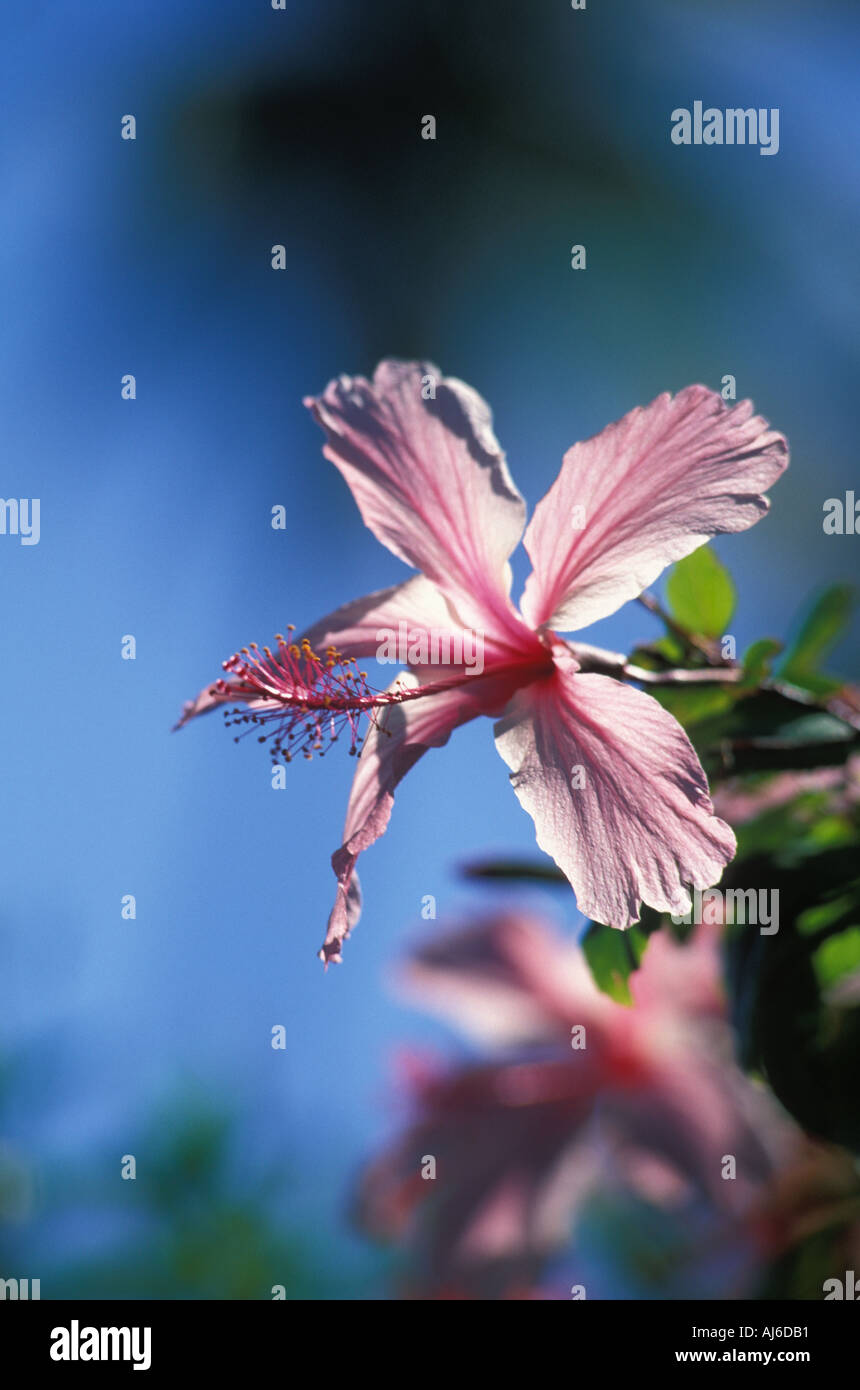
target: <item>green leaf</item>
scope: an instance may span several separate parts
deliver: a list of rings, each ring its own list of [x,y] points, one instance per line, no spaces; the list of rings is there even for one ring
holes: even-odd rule
[[[712,639],[724,634],[733,614],[735,605],[735,590],[731,577],[710,546],[704,546],[677,563],[669,574],[666,584],[666,599],[672,615],[679,625],[689,632]]]
[[[819,694],[825,694],[839,688],[840,683],[820,674],[820,667],[847,625],[854,607],[855,593],[851,586],[844,584],[829,586],[817,597],[802,623],[796,637],[789,647],[779,669],[779,678]]]
[[[632,1001],[629,985],[630,976],[640,965],[649,939],[647,931],[637,927],[621,930],[591,921],[582,939],[582,947],[595,982],[602,991],[617,1002],[630,1005]]]
[[[763,638],[753,643],[746,652],[743,661],[743,679],[742,684],[747,687],[759,686],[770,673],[772,659],[782,651],[782,643],[772,638]]]
[[[823,989],[831,987],[848,975],[854,974],[860,967],[860,927],[856,925],[822,943],[815,952],[813,959],[815,971],[819,985]]]
[[[686,654],[685,646],[681,642],[674,634],[669,633],[657,639],[651,645],[668,666],[679,666],[684,662]]]
[[[725,714],[699,720],[691,727],[691,738],[709,777],[838,765],[844,763],[860,742],[857,731],[849,724],[825,711],[809,708],[773,690],[742,691]]]
[[[797,791],[781,804],[763,809],[754,818],[735,827],[738,843],[736,861],[752,855],[771,854],[782,867],[793,867],[824,849],[837,848],[853,842],[856,832],[848,816],[837,817],[825,814],[832,795],[826,788],[819,791]],[[821,826],[826,826],[826,835],[821,834]],[[755,796],[757,789],[755,785],[750,788]],[[771,780],[769,776],[764,779],[765,784]]]
[[[860,916],[860,894],[858,890],[859,885],[854,885],[852,891],[835,898],[816,904],[799,913],[797,919],[798,930],[803,934],[811,934],[842,927],[853,922],[856,917]]]
[[[729,711],[733,703],[733,692],[717,683],[713,685],[687,686],[656,686],[649,691],[686,729],[694,728],[697,724],[724,714]]]
[[[544,860],[505,858],[500,857],[469,861],[459,866],[460,875],[468,879],[512,881],[527,883],[532,882],[569,885],[569,881],[548,857]]]
[[[831,999],[832,985],[855,971],[860,949],[860,929],[850,899],[856,904],[857,840],[849,846],[819,852],[793,864],[781,863],[773,853],[734,862],[727,870],[720,887],[766,887],[778,895],[778,929],[776,934],[763,934],[750,925],[729,928],[727,960],[733,1019],[737,1030],[743,1065],[763,1078],[802,1127],[825,1141],[860,1149],[860,1115],[856,1102],[856,1079],[860,1065],[860,1006]]]
[[[682,666],[688,658],[690,654],[686,646],[674,634],[667,634],[644,646],[638,646],[631,652],[629,660],[633,664],[648,670],[662,670],[668,668]]]

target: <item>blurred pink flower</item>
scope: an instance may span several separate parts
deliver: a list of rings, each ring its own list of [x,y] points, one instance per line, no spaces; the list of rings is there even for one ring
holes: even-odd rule
[[[730,410],[717,393],[696,385],[658,398],[566,452],[559,475],[525,529],[525,506],[494,435],[489,408],[475,390],[426,363],[384,361],[372,379],[341,377],[308,404],[328,437],[324,452],[345,477],[367,526],[395,555],[422,573],[398,585],[355,600],[317,623],[298,644],[279,637],[277,652],[244,649],[224,664],[228,674],[187,705],[182,722],[221,703],[242,704],[254,728],[274,726],[276,751],[319,748],[347,722],[354,740],[359,716],[370,720],[349,801],[343,843],[332,857],[338,888],[321,956],[335,961],[361,906],[355,861],[387,829],[396,785],[428,748],[444,744],[455,728],[480,714],[496,717],[496,744],[519,800],[535,821],[537,841],[569,878],[583,914],[622,928],[638,920],[642,901],[662,912],[686,912],[690,887],[714,885],[736,849],[731,828],[714,816],[705,775],[683,728],[650,696],[607,675],[588,671],[558,632],[580,629],[610,614],[654,581],[666,565],[687,555],[716,533],[741,531],[768,510],[763,493],[787,466],[787,445],[745,401]],[[356,658],[378,654],[383,632],[443,635],[453,651],[467,631],[482,643],[481,670],[462,661],[433,666],[418,642],[405,670],[385,692],[375,692],[351,668]],[[510,599],[510,557],[521,537],[533,565],[519,610]]]
[[[848,811],[860,801],[860,755],[852,755],[843,766],[783,772],[752,779],[748,776],[725,780],[716,791],[713,798],[716,811],[734,826],[744,824],[767,812],[784,808],[809,795],[828,793],[827,805],[828,815]],[[804,819],[804,808],[800,805],[796,810],[799,818]],[[810,810],[806,819],[810,818],[818,812]]]
[[[412,1118],[404,1135],[366,1169],[355,1201],[357,1221],[370,1235],[398,1243],[406,1253],[412,1295],[503,1297],[534,1287],[548,1261],[569,1246],[579,1213],[597,1191],[626,1192],[683,1217],[690,1203],[702,1202],[715,1218],[704,1257],[729,1248],[746,1263],[740,1278],[748,1280],[756,1267],[758,1239],[744,1224],[760,1212],[766,1180],[797,1143],[797,1132],[764,1089],[746,1079],[734,1063],[720,982],[716,933],[703,927],[682,947],[664,931],[651,939],[641,969],[630,979],[635,1007],[626,1009],[596,990],[579,947],[560,940],[538,920],[510,913],[437,940],[413,955],[402,981],[413,1000],[445,1016],[494,1055],[472,1063],[430,1067],[416,1058],[410,1063],[406,1086]],[[435,1177],[421,1176],[429,1158],[435,1162]],[[727,1157],[734,1159],[735,1177],[726,1177]]]

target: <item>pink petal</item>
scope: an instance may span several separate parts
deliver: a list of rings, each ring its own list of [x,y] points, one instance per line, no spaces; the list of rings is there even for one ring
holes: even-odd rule
[[[526,584],[522,613],[536,627],[546,624],[564,632],[579,629],[612,613],[655,581],[665,566],[689,554],[716,533],[744,531],[762,517],[770,504],[761,494],[776,481],[787,465],[787,444],[745,401],[729,409],[718,394],[700,385],[686,388],[673,398],[666,392],[645,408],[637,408],[588,441],[574,445],[565,455],[559,477],[537,507],[523,540],[535,567]]]
[[[701,888],[715,884],[736,850],[731,829],[713,815],[705,775],[684,730],[652,697],[603,675],[581,674],[562,663],[554,676],[521,689],[496,727],[496,746],[512,772],[511,781],[519,800],[535,821],[537,841],[570,879],[581,913],[610,926],[625,927],[638,920],[642,901],[662,912],[684,913],[691,906],[686,884]]]
[[[475,676],[456,688],[387,707],[370,728],[364,742],[351,789],[342,846],[331,857],[338,883],[337,894],[321,955],[326,962],[340,960],[340,947],[356,922],[360,905],[355,876],[355,865],[359,854],[373,844],[386,830],[393,805],[395,787],[429,747],[442,746],[456,727],[482,714],[498,714],[509,701],[518,681],[516,674]],[[389,688],[414,689],[421,684],[412,672],[402,673]]]
[[[407,644],[419,634],[431,634],[438,639],[447,637],[451,643],[449,650],[455,650],[454,639],[462,640],[465,626],[456,610],[437,587],[421,574],[401,583],[349,602],[317,622],[302,634],[319,654],[332,644],[345,656],[375,657],[389,632],[399,638],[404,633]],[[483,669],[520,659],[539,660],[543,650],[532,632],[514,617],[501,631],[499,624],[481,630],[480,652]],[[442,678],[458,669],[453,665],[427,670],[423,679]],[[484,620],[491,620],[493,615],[487,614]]]
[[[398,630],[399,623],[405,622],[409,628],[434,628],[454,631],[458,627],[457,618],[439,590],[421,574],[403,582],[348,602],[315,623],[303,633],[315,651],[322,653],[327,646],[334,645],[345,656],[366,657],[375,656],[382,639],[377,635],[384,629]]]
[[[514,910],[488,918],[467,928],[437,933],[413,952],[399,976],[406,996],[417,1006],[449,1019],[458,1029],[481,1042],[507,1048],[529,1042],[569,1042],[572,1023],[587,1024],[592,1037],[609,1024],[619,1007],[596,989],[579,945],[551,934],[541,920]]]
[[[443,377],[433,364],[383,361],[372,379],[341,377],[330,383],[322,397],[305,400],[328,437],[324,452],[342,474],[351,489],[366,525],[399,558],[422,571],[454,602],[464,622],[477,629],[487,626],[487,615],[495,613],[504,626],[514,618],[508,596],[510,577],[507,560],[521,537],[526,507],[510,476],[504,455],[493,433],[490,409],[477,393],[460,381]],[[426,377],[435,379],[435,399],[423,399],[422,391]]]
[[[422,1094],[416,1123],[363,1174],[355,1213],[364,1230],[404,1241],[424,1296],[451,1287],[486,1297],[502,1297],[513,1287],[531,1284],[543,1260],[569,1240],[572,1210],[596,1178],[599,1155],[586,1143],[595,1097],[587,1054],[580,1054],[581,1067],[562,1054],[551,1059],[464,1067],[440,1075]],[[437,1182],[421,1180],[422,1155],[437,1157]]]

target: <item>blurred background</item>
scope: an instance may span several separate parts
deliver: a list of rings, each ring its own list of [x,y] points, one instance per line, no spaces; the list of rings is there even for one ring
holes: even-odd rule
[[[463,884],[456,871],[464,856],[532,852],[533,828],[510,793],[486,721],[462,729],[403,783],[389,832],[361,863],[366,911],[340,966],[325,973],[314,957],[324,931],[351,770],[347,758],[292,766],[286,790],[273,792],[266,751],[230,740],[217,716],[171,736],[178,712],[238,646],[311,621],[354,596],[400,581],[406,571],[366,530],[301,401],[341,371],[369,374],[381,355],[429,357],[486,396],[515,479],[532,507],[555,478],[564,449],[661,391],[729,375],[792,444],[792,465],[763,524],[716,547],[738,582],[737,643],[784,634],[813,587],[852,576],[857,537],[823,535],[823,503],[856,481],[859,12],[851,3],[596,3],[576,12],[563,0],[292,4],[107,0],[36,4],[7,0],[0,23],[2,203],[1,495],[41,499],[40,544],[0,536],[0,583],[5,651],[0,1054],[0,1276],[42,1278],[42,1296],[271,1297],[384,1297],[389,1259],[352,1231],[345,1211],[357,1168],[391,1128],[389,1062],[401,1040],[447,1048],[444,1025],[405,1011],[384,987],[388,970],[415,935],[425,894],[444,914],[486,904],[493,891]],[[780,108],[780,151],[672,145],[669,113],[700,98],[706,105]],[[658,627],[633,604],[587,637],[626,651]],[[579,924],[572,898],[553,898],[558,927],[570,936]],[[856,631],[836,655],[842,670],[856,671]],[[571,245],[586,245],[587,270],[571,270]],[[125,1154],[137,1156],[138,1180],[120,1179]],[[420,139],[423,115],[436,116],[436,141]],[[276,504],[288,508],[286,532],[269,524]],[[135,374],[136,400],[121,399],[123,374]],[[122,895],[136,896],[136,919],[121,918]],[[124,635],[136,637],[136,660],[120,659]],[[286,270],[271,269],[274,244],[286,247]],[[136,140],[119,138],[126,114],[136,117]]]

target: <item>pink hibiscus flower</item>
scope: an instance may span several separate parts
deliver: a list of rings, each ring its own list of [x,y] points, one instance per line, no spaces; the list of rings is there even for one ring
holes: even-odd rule
[[[338,889],[321,956],[336,961],[361,907],[355,861],[388,827],[396,785],[428,748],[443,745],[456,727],[482,714],[496,718],[495,737],[516,795],[534,821],[538,843],[566,873],[583,914],[621,929],[638,920],[642,903],[664,912],[686,913],[690,887],[711,887],[735,852],[734,834],[713,812],[705,775],[684,730],[651,696],[600,671],[600,654],[560,638],[612,613],[714,534],[747,529],[767,511],[766,490],[787,465],[787,445],[745,401],[731,408],[703,385],[664,395],[567,451],[557,479],[525,527],[526,512],[492,428],[490,409],[475,390],[426,363],[384,361],[372,379],[340,377],[308,405],[328,437],[324,452],[346,479],[366,525],[395,555],[421,572],[403,583],[350,602],[316,624],[296,643],[279,636],[277,650],[247,648],[224,663],[227,674],[186,706],[182,722],[219,704],[232,703],[263,741],[272,730],[277,755],[321,748],[346,725],[355,743],[362,716],[368,725],[349,800],[343,842],[332,858]],[[379,653],[381,634],[404,632],[409,639],[406,668],[386,691],[374,691],[354,669],[355,660]],[[519,609],[511,601],[509,559],[521,536],[533,566]],[[467,661],[465,634],[480,645],[481,662]]]
[[[597,1195],[632,1196],[674,1216],[678,1232],[690,1229],[690,1247],[676,1250],[690,1278],[701,1264],[722,1255],[738,1292],[749,1293],[766,1236],[770,1250],[778,1239],[777,1215],[764,1231],[767,1183],[798,1152],[799,1133],[764,1089],[747,1079],[736,1066],[721,982],[718,934],[702,925],[682,947],[664,931],[651,938],[641,968],[631,977],[632,1009],[615,1003],[597,990],[579,946],[563,940],[539,918],[509,911],[441,935],[412,951],[399,979],[411,1001],[447,1019],[478,1048],[464,1059],[446,1063],[410,1053],[400,1058],[407,1124],[362,1173],[354,1205],[356,1221],[371,1236],[398,1245],[406,1257],[407,1292],[414,1297],[462,1296],[496,1298],[546,1288],[547,1267],[566,1251],[575,1270],[577,1222]],[[735,1158],[735,1177],[725,1180],[727,1155]],[[432,1156],[435,1181],[425,1177]]]

